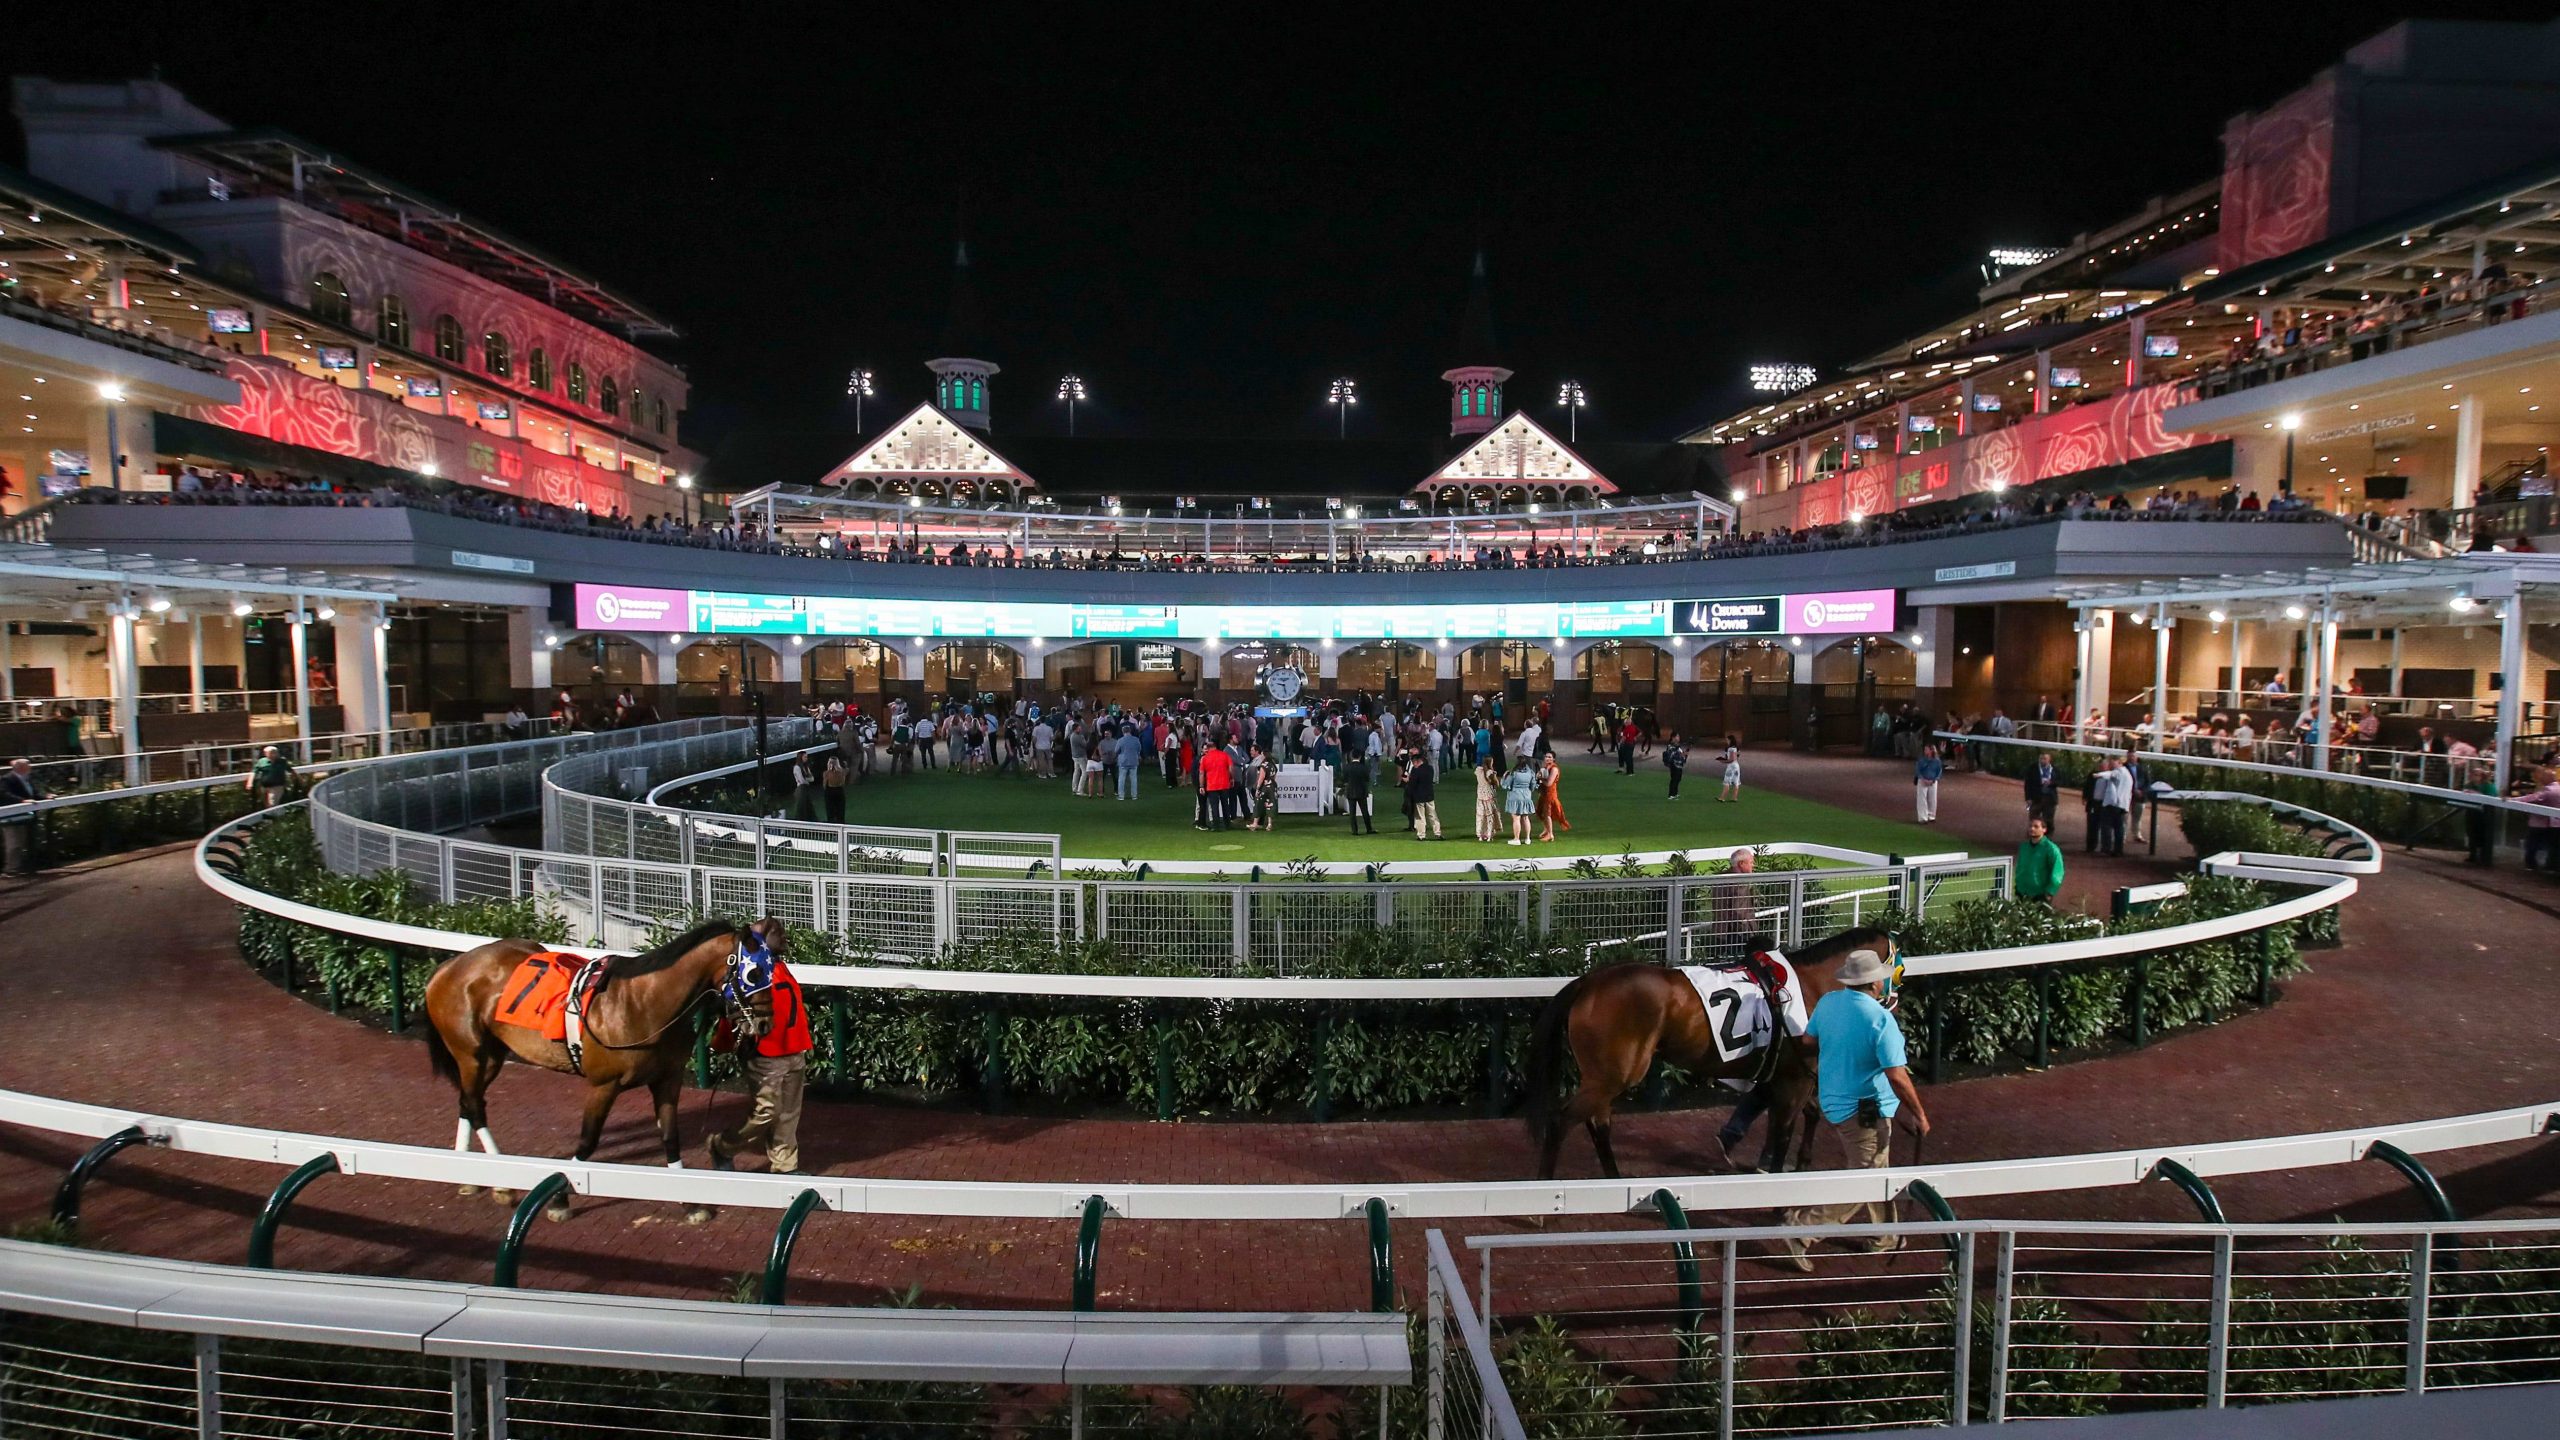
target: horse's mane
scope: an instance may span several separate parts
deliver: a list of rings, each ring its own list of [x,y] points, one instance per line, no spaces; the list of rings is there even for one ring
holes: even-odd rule
[[[1844,930],[1786,953],[1790,962],[1800,966],[1821,963],[1845,956],[1849,951],[1860,948],[1874,948],[1891,939],[1890,932],[1874,926],[1862,926]]]
[[[619,979],[655,973],[669,968],[693,950],[715,938],[724,937],[734,938],[738,928],[727,920],[709,920],[701,923],[672,939],[640,954],[615,960],[610,972]]]

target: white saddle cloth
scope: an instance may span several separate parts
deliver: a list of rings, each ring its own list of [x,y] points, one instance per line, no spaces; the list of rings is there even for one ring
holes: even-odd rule
[[[1775,1027],[1767,994],[1747,974],[1739,970],[1686,966],[1679,968],[1697,990],[1706,1011],[1721,1061],[1731,1062],[1760,1050],[1772,1042]],[[1808,1018],[1798,977],[1784,957],[1773,951],[1768,954],[1784,976],[1780,1008],[1788,1036],[1800,1037],[1806,1033]]]

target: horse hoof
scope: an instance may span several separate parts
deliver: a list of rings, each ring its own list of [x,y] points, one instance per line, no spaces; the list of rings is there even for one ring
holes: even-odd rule
[[[469,1197],[478,1195],[481,1191],[481,1186],[467,1184],[459,1187],[457,1191],[458,1196]]]
[[[555,1204],[546,1206],[543,1213],[546,1219],[556,1222],[565,1222],[571,1215],[570,1207],[564,1204]]]
[[[691,1207],[684,1213],[687,1225],[698,1226],[711,1220],[717,1212],[712,1207]]]
[[[514,1202],[513,1192],[502,1189],[494,1189],[488,1192],[496,1203],[500,1205],[511,1206]]]

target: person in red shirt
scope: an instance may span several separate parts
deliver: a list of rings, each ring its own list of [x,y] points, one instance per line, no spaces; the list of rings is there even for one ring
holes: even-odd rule
[[[729,1170],[739,1150],[762,1147],[767,1154],[769,1174],[801,1175],[797,1133],[802,1114],[809,1055],[814,1043],[802,989],[782,960],[783,928],[777,919],[757,920],[747,933],[742,951],[756,974],[770,980],[771,1021],[764,1033],[740,1045],[727,1020],[722,1020],[716,1045],[723,1050],[736,1046],[744,1074],[753,1088],[753,1106],[746,1122],[733,1131],[713,1135],[707,1143],[713,1169]]]
[[[1232,810],[1230,792],[1233,776],[1233,759],[1223,746],[1207,745],[1199,753],[1200,783],[1211,830],[1222,831],[1229,829],[1229,816]]]

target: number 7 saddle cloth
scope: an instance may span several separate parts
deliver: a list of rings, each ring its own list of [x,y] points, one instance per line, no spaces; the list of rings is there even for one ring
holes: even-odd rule
[[[1768,950],[1732,966],[1683,966],[1679,970],[1695,987],[1706,1010],[1721,1061],[1731,1062],[1769,1046],[1774,1034],[1773,1003],[1789,1037],[1800,1037],[1806,1032],[1808,1017],[1796,971],[1781,953]]]
[[[506,980],[492,1016],[493,1022],[531,1030],[547,1039],[567,1043],[573,1040],[571,1027],[604,977],[606,959],[553,952],[536,952],[523,959]]]

